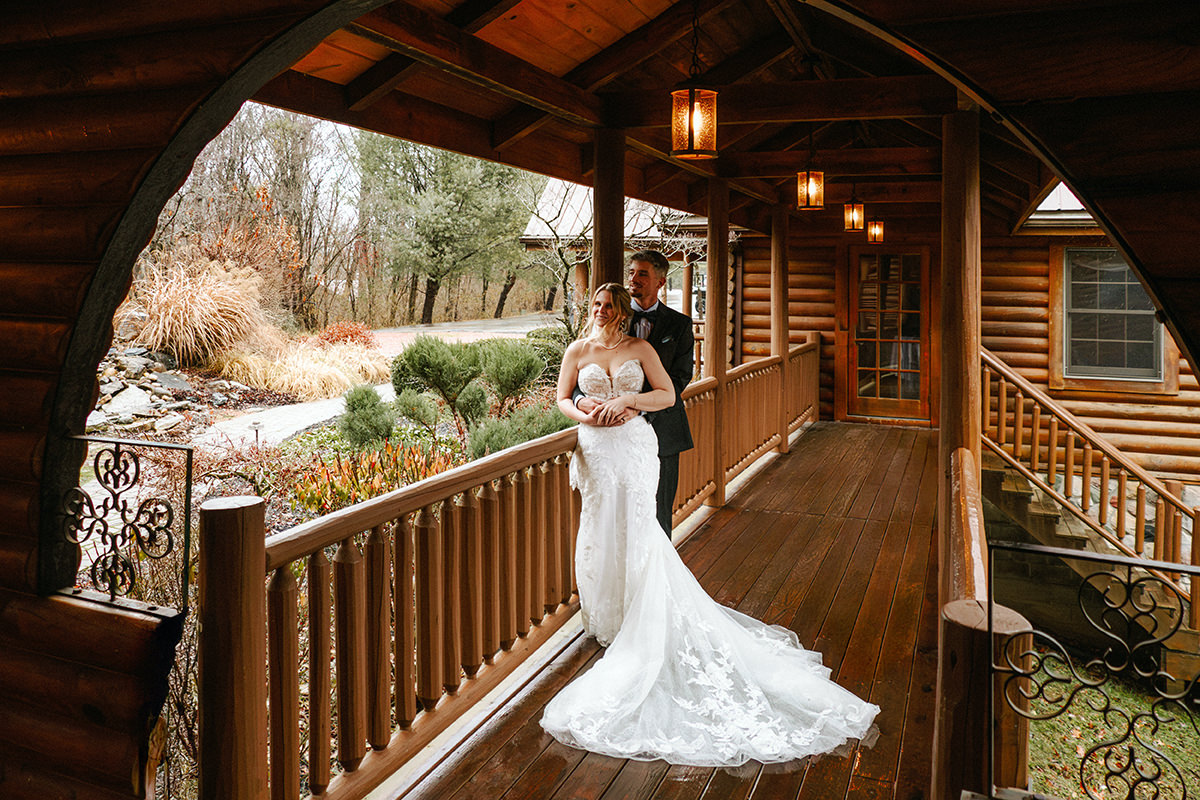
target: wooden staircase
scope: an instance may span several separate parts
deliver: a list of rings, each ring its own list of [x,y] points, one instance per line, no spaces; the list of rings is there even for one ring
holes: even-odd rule
[[[1190,546],[1184,560],[1185,517],[1195,523],[1196,511],[1183,506],[1178,485],[1158,481],[992,354],[983,351],[984,418],[982,427],[984,448],[980,477],[983,496],[1005,521],[1024,531],[1033,542],[1046,546],[1124,556],[1146,562],[1147,570],[1135,569],[1135,573],[1150,574],[1153,562],[1159,564],[1153,574],[1168,581],[1140,586],[1139,591],[1147,592],[1138,608],[1153,608],[1153,617],[1139,617],[1139,622],[1149,635],[1175,629],[1162,646],[1160,668],[1177,678],[1176,686],[1200,676],[1200,602],[1192,603],[1191,588],[1198,584],[1181,571],[1174,571],[1161,565],[1197,566],[1199,553]],[[1082,579],[1095,574],[1095,565],[1063,557],[1061,561]],[[1106,581],[1092,577],[1091,585],[1103,595],[1119,578]]]

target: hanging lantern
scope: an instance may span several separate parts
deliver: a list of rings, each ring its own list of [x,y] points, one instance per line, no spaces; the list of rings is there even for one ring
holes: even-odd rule
[[[799,210],[821,210],[824,206],[824,186],[825,180],[823,171],[812,169],[810,164],[810,169],[798,173],[797,180],[797,205]]]
[[[809,158],[806,170],[797,174],[797,206],[799,210],[822,210],[824,206],[824,189],[825,179],[824,172],[813,167],[816,157],[815,146],[813,140],[813,130],[810,126],[809,137]]]
[[[867,238],[868,243],[882,243],[884,239],[884,221],[876,219],[866,222]]]
[[[701,66],[699,58],[699,0],[692,1],[691,61],[688,80],[678,85],[672,92],[672,143],[671,156],[691,160],[717,158],[716,139],[716,91],[699,85]]]
[[[670,156],[687,159],[707,159],[717,157],[716,140],[716,100],[717,91],[689,85],[678,88],[672,92],[672,147]]]
[[[844,204],[844,231],[860,231],[864,230],[865,220],[865,211],[863,203],[857,200],[855,190],[852,186],[852,194],[850,200]]]

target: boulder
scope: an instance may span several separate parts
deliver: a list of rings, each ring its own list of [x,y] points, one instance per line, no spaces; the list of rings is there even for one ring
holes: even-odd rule
[[[85,425],[85,432],[89,432],[93,430],[107,426],[109,421],[107,414],[99,410],[94,410],[87,418]]]
[[[177,426],[184,421],[184,417],[176,413],[171,413],[158,419],[154,423],[154,430],[160,433],[171,429]]]
[[[129,386],[114,396],[111,401],[103,406],[102,411],[111,416],[122,416],[148,412],[151,407],[151,395],[137,386]]]
[[[157,375],[157,380],[160,385],[173,391],[192,391],[193,387],[190,382],[177,372],[159,372]]]

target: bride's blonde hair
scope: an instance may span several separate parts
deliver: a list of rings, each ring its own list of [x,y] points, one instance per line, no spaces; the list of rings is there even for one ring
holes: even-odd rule
[[[593,302],[601,292],[608,292],[612,300],[616,313],[603,329],[604,333],[611,335],[614,332],[627,333],[628,324],[633,314],[630,293],[621,283],[609,282],[598,287],[592,298]],[[589,304],[588,320],[580,335],[580,339],[586,339],[594,333],[594,322]]]

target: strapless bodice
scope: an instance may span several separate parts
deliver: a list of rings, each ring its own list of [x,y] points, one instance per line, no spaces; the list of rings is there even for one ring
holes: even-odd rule
[[[611,376],[597,363],[593,362],[585,365],[579,370],[578,381],[579,389],[588,396],[601,400],[607,400],[622,394],[640,392],[644,383],[644,373],[639,359],[630,359],[619,365]]]

